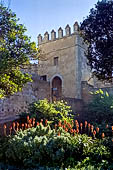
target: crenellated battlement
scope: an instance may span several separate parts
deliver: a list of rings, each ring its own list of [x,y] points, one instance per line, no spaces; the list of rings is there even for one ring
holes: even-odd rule
[[[51,37],[48,32],[45,32],[44,36],[43,38],[41,34],[39,34],[37,38],[38,38],[38,45],[40,45],[47,42],[57,40],[55,39],[60,39],[67,36],[71,36],[73,33],[77,33],[79,31],[79,27],[78,22],[75,22],[73,26],[73,31],[71,34],[71,27],[67,24],[65,28],[65,34],[63,33],[63,29],[60,27],[58,30],[58,37],[56,37],[56,33],[53,29],[51,32]]]

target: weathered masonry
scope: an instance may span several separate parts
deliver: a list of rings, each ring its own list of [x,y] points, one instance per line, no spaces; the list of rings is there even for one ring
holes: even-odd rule
[[[58,38],[56,38],[56,33],[53,29],[51,32],[51,39],[49,39],[49,35],[47,31],[44,35],[44,39],[39,33],[38,39],[38,43],[40,51],[41,49],[41,54],[39,62],[38,75],[50,82],[50,90],[51,98],[60,98],[62,97],[76,99],[81,99],[81,82],[84,81],[88,81],[90,77],[91,73],[89,67],[88,69],[86,58],[84,55],[84,51],[85,51],[87,47],[84,43],[79,33],[79,26],[77,22],[73,25],[73,33],[71,33],[71,29],[69,25],[68,24],[65,28],[65,35],[63,35],[63,29],[60,27],[58,30]]]

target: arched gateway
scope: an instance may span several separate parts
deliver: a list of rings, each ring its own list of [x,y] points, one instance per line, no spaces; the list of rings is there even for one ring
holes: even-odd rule
[[[57,76],[53,78],[52,83],[52,100],[55,101],[56,100],[60,100],[62,95],[62,81],[60,77]]]

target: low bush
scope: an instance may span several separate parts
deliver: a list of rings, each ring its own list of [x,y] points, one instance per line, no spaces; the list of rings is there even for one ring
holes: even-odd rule
[[[29,105],[28,112],[29,113],[22,113],[21,116],[22,117],[26,118],[28,114],[31,118],[36,118],[37,121],[38,119],[38,121],[42,119],[50,121],[54,123],[60,121],[58,120],[64,121],[65,119],[68,123],[69,122],[71,121],[73,117],[72,113],[71,106],[68,106],[67,103],[61,100],[62,101],[57,101],[52,103],[50,102],[46,99],[42,100],[40,100]]]
[[[105,162],[112,162],[111,158],[111,154],[108,148],[104,146],[100,140],[94,140],[86,135],[75,134],[75,135],[71,134],[66,131],[61,127],[59,127],[56,129],[51,129],[49,125],[45,127],[44,127],[41,122],[38,126],[21,131],[17,132],[17,134],[11,137],[5,138],[5,142],[1,141],[1,145],[5,146],[4,147],[0,147],[0,153],[2,153],[0,158],[3,163],[4,161],[4,164],[9,164],[13,166],[16,166],[21,169],[24,168],[31,168],[48,167],[61,168],[76,168],[76,166],[80,167],[81,168],[84,166],[88,165],[92,166],[97,167],[97,164],[99,164],[105,161]],[[103,163],[102,167],[106,167],[106,163],[105,164]],[[79,165],[79,161],[80,163],[82,165]]]

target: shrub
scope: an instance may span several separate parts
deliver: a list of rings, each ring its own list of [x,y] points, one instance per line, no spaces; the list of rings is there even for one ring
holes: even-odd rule
[[[63,101],[59,101],[52,103],[51,103],[46,99],[42,100],[40,100],[29,105],[28,113],[21,114],[25,116],[29,115],[32,118],[36,118],[37,120],[46,119],[55,123],[57,120],[57,123],[60,119],[62,121],[67,120],[65,121],[70,122],[72,118],[73,118],[72,113],[71,107],[67,105],[67,103]]]
[[[103,92],[100,88],[99,90],[93,93],[90,93],[93,95],[93,99],[92,100],[87,106],[87,110],[85,115],[90,122],[101,123],[103,122],[108,123],[113,122],[113,96],[109,95],[107,92]]]
[[[10,137],[10,138],[7,143],[7,148],[6,146],[4,152],[3,150],[5,157],[5,163],[7,163],[14,166],[15,165],[21,168],[37,168],[43,166],[62,168],[69,167],[75,167],[76,164],[77,166],[78,161],[81,162],[88,157],[92,158],[91,159],[95,158],[99,156],[100,162],[101,162],[103,158],[106,160],[110,159],[110,154],[106,147],[105,147],[100,143],[96,140],[94,140],[86,135],[75,134],[75,136],[74,136],[67,132],[61,127],[59,127],[56,131],[55,129],[51,129],[49,125],[45,127],[41,124],[39,126],[31,128],[28,129],[23,131],[19,131],[15,136]],[[96,150],[97,146],[101,148]],[[1,160],[3,160],[2,157]],[[19,166],[21,165],[22,167]]]

